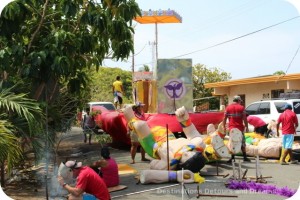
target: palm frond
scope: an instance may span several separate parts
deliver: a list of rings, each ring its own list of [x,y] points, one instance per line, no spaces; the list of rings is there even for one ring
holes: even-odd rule
[[[13,134],[13,126],[8,122],[4,120],[0,120],[0,162],[3,163],[7,160],[8,169],[11,170],[14,165],[15,164],[19,162],[22,157],[22,152],[18,138]]]

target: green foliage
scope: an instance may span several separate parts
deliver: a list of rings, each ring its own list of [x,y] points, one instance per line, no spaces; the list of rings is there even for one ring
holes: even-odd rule
[[[33,144],[44,140],[40,138],[50,135],[53,139],[56,131],[66,131],[71,125],[78,107],[82,107],[94,95],[98,91],[90,87],[90,70],[96,73],[105,57],[110,56],[117,60],[127,59],[130,54],[134,52],[132,36],[134,32],[132,21],[137,15],[141,15],[138,5],[134,0],[107,0],[103,1],[83,0],[15,0],[3,9],[0,19],[0,76],[8,86],[20,83],[19,87],[14,89],[13,94],[2,91],[3,98],[0,107],[9,113],[4,117],[18,116],[12,120],[22,126],[16,126],[18,137],[31,138],[27,140]],[[41,124],[35,124],[43,119],[47,127],[47,131],[40,130],[34,131],[36,127],[41,128]],[[122,75],[125,87],[128,90],[129,76]],[[111,85],[114,78],[110,78],[107,86],[106,92],[111,91]],[[34,114],[33,110],[45,113],[46,118]],[[112,94],[108,93],[103,98],[112,101]],[[35,99],[42,106],[38,108],[34,102],[28,99]],[[125,98],[129,98],[131,92],[126,91]],[[27,121],[28,125],[24,127]]]
[[[4,8],[0,20],[0,72],[7,72],[9,80],[17,76],[32,85],[28,89],[36,92],[31,94],[34,99],[39,100],[52,101],[52,99],[45,99],[45,90],[50,88],[51,92],[56,93],[58,84],[63,82],[69,87],[67,92],[79,94],[87,84],[86,69],[94,68],[98,69],[105,57],[110,56],[116,60],[122,60],[127,58],[134,50],[132,36],[135,30],[131,27],[133,19],[138,15],[141,15],[138,5],[134,0],[107,0],[99,2],[90,0],[51,0],[47,1],[31,0],[16,0]],[[50,94],[47,98],[55,98],[58,96]]]
[[[281,70],[279,71],[277,71],[272,74],[274,75],[285,75],[285,72]]]
[[[109,134],[105,133],[101,134],[96,134],[95,136],[95,140],[99,143],[103,145],[103,144],[107,144],[112,142],[112,138]]]
[[[90,71],[96,72],[106,57],[110,56],[116,60],[126,60],[130,54],[134,53],[132,21],[137,15],[141,15],[138,5],[134,0],[104,0],[100,1],[86,0],[15,0],[3,9],[0,19],[0,76],[6,86],[19,84],[14,88],[0,86],[0,162],[7,161],[10,168],[20,159],[20,142],[23,149],[33,150],[36,156],[44,154],[52,143],[58,131],[65,131],[69,129],[74,121],[77,108],[85,104],[87,99],[98,98],[91,95],[98,93],[97,86],[90,88]],[[122,76],[126,91],[125,98],[129,99],[131,92],[131,77],[123,72],[118,74]],[[108,80],[104,98],[112,100],[111,87],[112,81],[116,78],[112,78]],[[108,73],[102,76],[107,78]]]
[[[230,73],[225,72],[220,69],[213,67],[215,68],[206,68],[208,67],[202,64],[197,64],[193,66],[193,86],[194,84],[193,95],[194,99],[199,99],[212,96],[213,89],[211,88],[205,88],[204,85],[206,83],[211,83],[218,82],[227,81],[231,79],[231,77]],[[209,101],[210,105],[210,109],[219,109],[219,99],[214,98],[210,98]],[[197,101],[194,103],[196,106],[204,102],[198,101]]]
[[[121,81],[122,81],[125,93],[123,96],[124,102],[125,103],[133,102],[132,101],[132,73],[129,71],[125,71],[119,68],[100,67],[99,70],[100,71],[92,70],[89,71],[90,77],[89,87],[91,98],[86,100],[89,101],[107,101],[112,102],[113,100],[112,85],[118,75],[121,77]]]
[[[13,133],[13,127],[8,121],[4,120],[0,120],[0,163],[3,164],[6,160],[8,165],[8,169],[11,170],[13,166],[19,162],[22,157],[22,151],[20,147],[20,143],[18,139]]]
[[[10,170],[13,165],[17,163],[22,156],[23,151],[26,146],[35,152],[40,152],[41,144],[39,138],[43,137],[43,124],[45,124],[45,119],[40,108],[38,103],[34,100],[28,98],[25,94],[21,93],[17,94],[13,92],[18,86],[17,84],[13,87],[5,87],[1,81],[0,88],[0,132],[1,132],[0,151],[2,151],[0,158],[0,162],[3,163],[6,159]],[[20,146],[24,147],[22,150]]]
[[[149,72],[150,71],[150,67],[147,65],[143,65],[143,67],[140,67],[138,71],[143,72],[144,71],[145,72]]]
[[[93,111],[89,114],[93,117],[97,115],[102,113],[101,112],[100,110],[99,110],[95,111]]]

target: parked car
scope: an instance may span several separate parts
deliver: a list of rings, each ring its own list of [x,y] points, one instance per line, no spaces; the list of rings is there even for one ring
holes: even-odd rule
[[[278,100],[266,100],[254,102],[250,104],[246,107],[246,111],[249,115],[253,115],[258,117],[262,119],[267,123],[268,123],[272,120],[278,121],[277,120],[279,116],[284,110],[284,105],[287,103],[291,104],[293,108],[293,110],[296,114],[298,119],[299,125],[300,123],[300,99],[282,99]],[[300,137],[300,126],[298,126],[297,131],[297,135],[299,135]]]

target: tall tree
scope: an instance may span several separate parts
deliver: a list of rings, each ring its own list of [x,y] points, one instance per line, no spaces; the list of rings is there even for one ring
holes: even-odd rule
[[[193,66],[193,85],[194,83],[193,95],[194,99],[201,99],[207,97],[211,97],[212,95],[213,89],[211,88],[205,88],[204,85],[205,83],[209,83],[225,81],[232,79],[230,73],[225,72],[222,70],[216,67],[210,68],[202,64],[197,64]],[[219,100],[213,99],[209,101],[212,106],[213,110],[214,109],[218,108]],[[200,104],[200,101],[196,101],[195,104],[196,105]]]
[[[59,127],[65,127],[58,123],[67,120],[56,120],[57,117],[72,116],[72,115],[60,113],[65,111],[63,103],[72,102],[67,110],[75,113],[78,103],[83,103],[83,98],[87,98],[86,94],[88,78],[87,69],[94,69],[98,70],[105,58],[109,56],[116,60],[122,60],[127,58],[134,50],[132,36],[135,30],[131,27],[133,18],[141,14],[137,3],[133,0],[104,0],[100,1],[90,0],[15,0],[9,4],[3,9],[0,20],[0,76],[7,82],[14,84],[21,81],[22,85],[19,90],[20,92],[27,93],[34,99],[44,103],[44,109],[56,109],[54,110],[48,110],[48,122]]]
[[[26,79],[31,85],[32,92],[31,96],[36,100],[45,99],[49,102],[53,101],[56,95],[62,80],[67,84],[71,92],[78,92],[85,86],[87,79],[84,69],[101,66],[103,59],[110,54],[113,59],[120,60],[126,59],[134,50],[132,38],[133,29],[131,26],[133,18],[140,14],[140,10],[137,3],[133,0],[103,0],[99,2],[91,0],[17,0],[12,2],[4,8],[0,20],[0,46],[1,50],[0,57],[0,68],[3,78],[7,79],[12,76],[16,79]]]
[[[14,89],[14,93],[18,95],[28,94],[29,98],[37,100],[43,108],[43,112],[47,115],[45,132],[35,132],[41,135],[46,134],[55,137],[55,131],[64,131],[67,122],[69,126],[70,119],[75,116],[77,104],[85,97],[88,78],[87,69],[98,69],[104,59],[109,56],[116,60],[126,59],[134,50],[132,35],[135,30],[131,27],[133,18],[141,14],[137,3],[133,0],[15,0],[6,6],[1,13],[0,22],[0,78],[4,80],[6,85],[13,85],[20,83],[19,87]],[[22,133],[20,129],[15,135],[33,133],[25,128]],[[44,150],[48,151],[48,140],[47,138]]]

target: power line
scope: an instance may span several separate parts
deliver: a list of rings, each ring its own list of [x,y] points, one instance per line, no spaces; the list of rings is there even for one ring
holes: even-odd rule
[[[296,17],[291,18],[287,20],[280,22],[264,28],[257,30],[241,36],[225,41],[208,47],[201,49],[188,53],[173,57],[173,58],[177,58],[185,56],[192,54],[209,49],[231,42],[245,37],[262,31],[279,25],[293,20],[299,18],[300,16],[296,16]]]
[[[237,18],[240,15],[242,15],[259,6],[260,6],[265,3],[270,2],[266,0],[264,1],[257,2],[260,4],[258,5],[248,5],[253,3],[253,0],[250,0],[250,1],[239,6],[228,10],[218,15],[203,21],[202,22],[203,25],[198,26],[193,28],[193,29],[186,31],[189,33],[189,37],[191,34],[195,34],[201,32],[202,32],[216,25],[225,21],[228,21],[233,18]],[[168,39],[163,41],[159,44],[163,44],[168,42],[171,40],[172,43],[173,41],[170,39]],[[186,34],[185,32],[180,35],[182,35],[186,36]],[[199,32],[198,29],[201,29]],[[179,34],[176,35],[179,36]]]
[[[296,19],[300,17],[300,16],[296,16],[296,17],[291,18],[280,22],[266,27],[252,32],[246,34],[229,40],[213,45],[209,46],[205,48],[193,51],[188,53],[173,57],[174,58],[178,58],[189,55],[199,52],[207,50],[224,44],[240,39],[250,35],[252,35],[254,34],[270,28],[277,26],[282,24]],[[151,64],[149,63],[146,63],[142,64],[135,65],[138,66],[144,65],[147,64]],[[299,49],[300,48],[298,48],[297,53]]]
[[[287,68],[285,73],[286,75],[291,65],[294,60],[294,59],[298,53],[298,52],[300,48],[300,43],[294,55]]]

